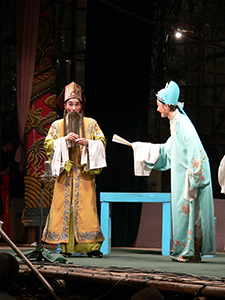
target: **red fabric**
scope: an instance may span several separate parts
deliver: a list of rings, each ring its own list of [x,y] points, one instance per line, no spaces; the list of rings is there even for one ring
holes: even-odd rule
[[[35,209],[40,207],[41,191],[41,177],[45,168],[44,162],[48,159],[44,148],[44,139],[52,122],[57,118],[56,110],[55,77],[55,71],[53,63],[55,54],[54,41],[54,33],[53,8],[50,0],[46,1],[41,1],[39,13],[39,30],[37,42],[37,47],[34,74],[33,75],[33,83],[31,97],[29,105],[29,111],[24,132],[26,144],[24,142],[24,151],[26,154],[26,170],[24,179],[25,185],[25,194],[24,198],[25,202],[25,216],[26,214],[26,209]],[[44,189],[43,202],[44,207],[50,207],[51,196],[49,194],[49,188],[47,184]],[[26,221],[27,226],[33,225],[31,221],[33,216],[29,215],[29,225]]]
[[[19,135],[21,143],[23,144],[24,138],[24,130],[29,110],[31,95],[32,91],[33,79],[35,63],[37,40],[38,32],[39,8],[40,4],[40,0],[18,0],[17,3],[18,5],[17,10],[18,14],[17,19],[17,103],[18,121]]]
[[[10,238],[11,234],[11,226],[10,215],[9,196],[9,175],[6,175],[2,177],[2,183],[0,187],[1,196],[3,204],[4,211],[2,215],[0,216],[0,220],[3,221],[2,229]]]

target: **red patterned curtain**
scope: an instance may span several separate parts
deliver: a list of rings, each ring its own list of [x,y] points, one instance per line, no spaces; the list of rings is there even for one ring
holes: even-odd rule
[[[55,51],[54,44],[54,34],[53,11],[50,0],[18,0],[17,43],[18,47],[17,58],[17,91],[18,123],[19,133],[21,144],[26,155],[26,166],[24,171],[25,194],[24,198],[25,206],[23,217],[23,222],[25,226],[36,226],[40,225],[41,178],[44,168],[44,163],[47,159],[44,147],[44,140],[50,125],[56,118],[55,70],[53,64]],[[43,199],[44,213],[46,216],[51,200],[53,184],[50,186],[48,182],[44,182],[44,195]],[[19,162],[19,149],[16,158]]]
[[[23,224],[26,226],[40,226],[40,207],[42,191],[42,184],[41,176],[45,168],[44,163],[47,159],[46,153],[44,147],[44,141],[51,124],[57,117],[56,110],[56,94],[55,90],[56,76],[54,65],[55,57],[54,34],[53,7],[50,0],[40,0],[37,45],[35,52],[35,66],[32,78],[32,88],[28,106],[29,111],[26,120],[24,131],[24,150],[26,154],[26,167],[24,176],[25,190],[24,200],[25,206],[23,217]],[[53,185],[45,181],[44,186],[43,200],[44,220],[46,216],[51,202]]]

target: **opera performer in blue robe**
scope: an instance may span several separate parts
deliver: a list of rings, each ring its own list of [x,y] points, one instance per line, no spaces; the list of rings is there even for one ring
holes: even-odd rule
[[[171,255],[171,260],[179,262],[201,262],[202,255],[215,255],[216,251],[213,196],[209,160],[199,137],[192,123],[184,111],[180,102],[178,102],[180,91],[179,87],[174,81],[170,81],[165,87],[156,94],[157,100],[157,110],[161,115],[162,118],[168,118],[170,122],[170,131],[171,135],[164,144],[159,144],[136,142],[132,143],[132,147],[134,152],[134,165],[135,175],[140,176],[150,175],[151,170],[154,169],[163,171],[171,169],[171,199],[172,213],[173,235],[173,252]]]

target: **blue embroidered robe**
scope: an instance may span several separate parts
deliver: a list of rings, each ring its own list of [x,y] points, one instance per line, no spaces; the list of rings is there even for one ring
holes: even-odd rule
[[[170,123],[170,127],[171,135],[165,144],[160,144],[160,157],[154,165],[145,163],[148,167],[163,171],[171,168],[171,196],[172,212],[173,232],[174,250],[172,257],[176,258],[180,256],[191,256],[195,255],[196,243],[196,233],[201,227],[202,243],[200,251],[202,255],[214,255],[216,251],[214,215],[214,208],[209,160],[197,133],[193,125],[187,116],[180,113],[177,109],[173,114]],[[184,199],[185,182],[186,170],[188,173],[188,179],[192,189],[197,188],[197,198],[191,202]],[[196,225],[196,216],[200,216],[200,224]]]

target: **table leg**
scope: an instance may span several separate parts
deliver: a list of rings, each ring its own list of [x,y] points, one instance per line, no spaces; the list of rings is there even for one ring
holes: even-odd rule
[[[111,252],[111,216],[109,208],[109,203],[107,202],[101,202],[101,228],[105,238],[105,240],[102,245],[101,247],[101,251],[102,251],[104,255],[110,254]]]
[[[169,203],[163,203],[162,222],[162,255],[170,255],[170,249],[171,231],[171,204]]]

